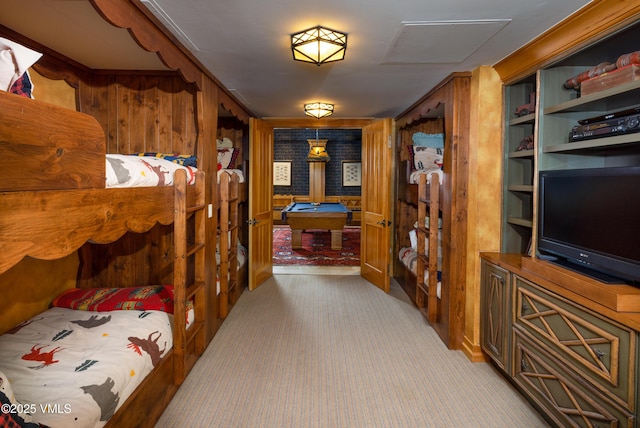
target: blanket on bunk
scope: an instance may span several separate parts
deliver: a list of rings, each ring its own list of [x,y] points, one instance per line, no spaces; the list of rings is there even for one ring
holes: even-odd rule
[[[174,302],[173,286],[168,285],[149,286],[126,288],[104,288],[70,289],[62,293],[52,301],[52,306],[72,309],[96,311],[127,310],[159,310],[173,314]]]
[[[53,301],[56,306],[20,324],[0,337],[0,387],[4,375],[12,391],[6,398],[12,399],[12,415],[50,427],[102,427],[173,346],[173,290],[171,286],[149,286],[125,289],[75,289],[65,292]],[[193,309],[188,307],[187,325],[193,321]],[[81,310],[72,308],[82,308],[94,310]]]
[[[404,247],[400,249],[398,254],[398,258],[403,265],[417,277],[417,261],[418,255],[416,249],[412,247]],[[440,270],[441,262],[439,258],[439,261],[437,275],[437,287],[436,294],[438,298],[441,298],[441,291],[442,271]],[[425,269],[423,279],[424,283],[428,283],[429,273],[427,269]]]
[[[133,187],[156,186],[168,186],[173,184],[173,179],[175,171],[179,169],[184,169],[187,173],[187,184],[195,184],[195,178],[196,168],[187,164],[183,165],[177,162],[173,162],[164,158],[153,156],[123,155],[116,154],[106,154],[106,187]]]

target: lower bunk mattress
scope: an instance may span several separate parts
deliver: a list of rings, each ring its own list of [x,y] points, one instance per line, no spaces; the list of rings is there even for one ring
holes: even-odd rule
[[[104,425],[173,346],[173,314],[160,310],[124,310],[96,311],[54,307],[22,323],[0,337],[0,393],[0,397],[12,404],[4,404],[2,414],[51,427],[100,427]],[[187,314],[187,322],[191,321],[192,315]]]

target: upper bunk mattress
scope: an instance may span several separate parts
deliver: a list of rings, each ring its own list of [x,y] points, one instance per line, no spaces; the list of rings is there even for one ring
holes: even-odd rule
[[[184,165],[161,158],[153,156],[143,156],[112,154],[106,154],[106,187],[135,187],[158,186],[166,186],[173,185],[173,179],[175,172],[180,169],[184,169],[187,173],[187,184],[191,185],[195,183],[195,174],[198,168]]]

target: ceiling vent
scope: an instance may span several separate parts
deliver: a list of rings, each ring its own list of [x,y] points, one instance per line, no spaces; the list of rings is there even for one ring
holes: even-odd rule
[[[420,64],[459,63],[465,60],[512,20],[509,19],[497,19],[493,20],[464,20],[442,21],[404,21],[389,50],[383,60],[383,64]]]

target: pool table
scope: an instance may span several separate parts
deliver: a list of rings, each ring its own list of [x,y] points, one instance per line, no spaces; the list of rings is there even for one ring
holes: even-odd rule
[[[342,249],[342,230],[345,225],[351,221],[352,212],[347,207],[340,203],[309,203],[293,202],[282,210],[282,220],[292,228],[292,238],[291,242],[293,250],[302,248],[302,231],[308,229],[325,229],[331,231],[331,249],[336,250]]]

